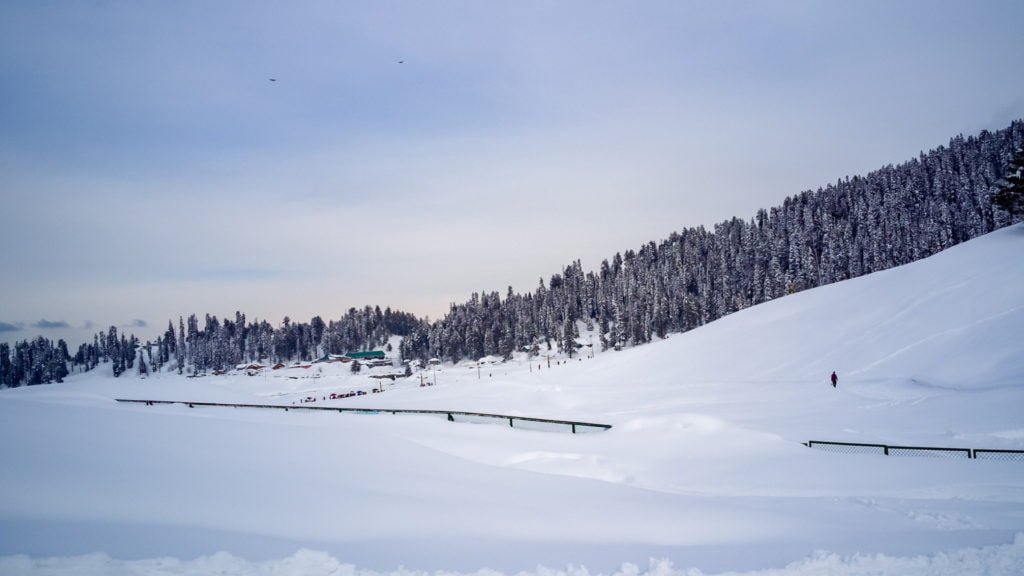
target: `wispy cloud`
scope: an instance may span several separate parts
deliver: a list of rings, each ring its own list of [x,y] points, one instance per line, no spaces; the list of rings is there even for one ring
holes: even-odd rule
[[[121,326],[123,328],[144,328],[148,326],[147,322],[141,319],[134,319],[128,323]]]
[[[23,325],[19,323],[12,323],[4,322],[0,321],[0,333],[5,332],[14,332],[22,330]]]
[[[70,324],[68,322],[61,320],[55,321],[51,321],[44,319],[42,319],[37,322],[31,325],[35,328],[42,329],[63,329],[70,328]]]

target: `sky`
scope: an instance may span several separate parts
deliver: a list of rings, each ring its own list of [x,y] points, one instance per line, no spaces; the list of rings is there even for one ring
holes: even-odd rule
[[[484,2],[3,2],[0,12],[0,342],[43,335],[76,343],[111,324],[150,339],[180,315],[246,313],[249,319],[338,318],[347,308],[377,305],[437,318],[476,291],[528,291],[575,259],[592,271],[606,258],[685,228],[751,215],[794,194],[913,157],[958,135],[1004,127],[1024,114],[1024,76],[1014,72],[1024,58],[1024,3],[994,0],[978,2]]]

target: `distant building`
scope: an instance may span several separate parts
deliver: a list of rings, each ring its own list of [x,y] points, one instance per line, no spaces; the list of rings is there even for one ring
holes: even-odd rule
[[[367,352],[350,352],[346,354],[347,357],[354,360],[384,359],[386,354],[382,351],[369,351]]]

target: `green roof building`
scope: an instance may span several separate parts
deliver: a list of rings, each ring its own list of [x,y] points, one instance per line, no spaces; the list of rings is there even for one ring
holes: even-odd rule
[[[353,360],[376,359],[384,359],[386,354],[382,351],[370,351],[366,352],[350,352],[345,355]]]

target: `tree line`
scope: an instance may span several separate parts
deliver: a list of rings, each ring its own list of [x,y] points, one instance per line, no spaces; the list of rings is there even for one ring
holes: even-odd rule
[[[781,206],[763,209],[748,220],[735,218],[715,225],[713,231],[700,227],[681,230],[664,239],[604,260],[596,271],[584,272],[578,260],[545,282],[542,277],[535,291],[519,294],[509,288],[503,300],[498,292],[475,294],[465,303],[451,305],[448,315],[431,324],[423,323],[402,341],[402,354],[408,358],[436,357],[454,361],[492,354],[508,357],[515,351],[536,351],[538,343],[572,355],[580,326],[597,330],[598,343],[603,349],[642,344],[669,333],[689,330],[750,306],[797,292],[912,262],[1014,222],[1021,216],[1020,187],[1024,123],[1018,120],[1005,129],[969,137],[957,136],[948,144],[895,167],[890,165],[866,175],[842,179],[831,185],[786,198]],[[1016,186],[1017,195],[1008,200],[1004,191]]]
[[[578,345],[580,327],[596,332],[595,347],[619,349],[695,328],[742,309],[796,292],[912,262],[1019,220],[1024,210],[1021,180],[1024,170],[1024,121],[1015,121],[1007,129],[951,139],[950,143],[912,160],[786,198],[780,206],[760,210],[749,220],[734,218],[714,226],[689,228],[602,261],[597,270],[585,272],[577,259],[529,292],[475,292],[465,303],[452,303],[446,316],[431,323],[404,312],[377,307],[351,308],[337,320],[325,322],[319,315],[302,324],[287,317],[276,327],[264,320],[249,322],[243,312],[222,320],[213,315],[181,317],[155,340],[144,343],[111,327],[69,354],[66,343],[43,338],[0,346],[0,386],[11,387],[61,381],[71,371],[85,372],[109,363],[114,377],[134,368],[140,372],[173,370],[194,375],[229,369],[241,363],[307,361],[326,355],[384,347],[392,335],[403,336],[400,353],[406,358],[458,360],[494,355],[509,358],[516,350],[536,354],[544,347],[573,355]]]

